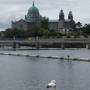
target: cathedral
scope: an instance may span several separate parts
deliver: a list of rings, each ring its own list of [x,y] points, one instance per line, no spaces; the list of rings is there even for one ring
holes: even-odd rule
[[[34,1],[32,7],[29,8],[28,12],[25,16],[25,19],[21,19],[18,21],[12,21],[12,29],[28,30],[32,29],[35,25],[40,25],[40,23],[43,17],[40,15],[39,10],[34,4]],[[61,8],[59,15],[59,19],[55,20],[49,20],[49,26],[48,24],[49,31],[61,32],[62,33],[72,32],[75,28],[75,21],[73,20],[73,16],[72,11],[69,11],[68,18],[66,21],[65,16],[63,11]]]

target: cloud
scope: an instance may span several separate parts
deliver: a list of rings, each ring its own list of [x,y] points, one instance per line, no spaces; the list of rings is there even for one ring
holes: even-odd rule
[[[75,21],[81,20],[80,21],[83,23],[90,23],[90,0],[34,0],[35,1],[35,5],[37,6],[39,10],[41,15],[44,16],[46,16],[50,18],[51,19],[58,19],[58,16],[61,8],[63,9],[65,14],[65,18],[67,19],[68,13],[70,10],[74,12],[73,13]],[[11,21],[14,20],[18,20],[22,18],[24,18],[24,17],[27,13],[28,9],[32,6],[32,2],[33,0],[0,0],[0,28],[5,28],[10,27]]]

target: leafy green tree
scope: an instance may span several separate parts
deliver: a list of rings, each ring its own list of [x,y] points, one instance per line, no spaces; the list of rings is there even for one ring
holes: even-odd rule
[[[81,31],[82,29],[83,34],[85,34],[90,35],[90,24],[86,24],[82,27]]]
[[[6,29],[6,31],[4,33],[5,37],[12,38],[14,36],[13,33],[12,29],[8,29],[10,28]]]
[[[48,25],[49,19],[45,17],[43,17],[41,21],[41,28],[48,29]]]
[[[12,38],[14,37],[19,38],[25,38],[26,36],[26,32],[24,30],[12,29],[6,29],[5,33],[4,31],[5,37]]]
[[[26,31],[28,37],[33,37],[40,36],[39,30],[40,32],[40,27],[38,26],[36,26],[31,29]]]

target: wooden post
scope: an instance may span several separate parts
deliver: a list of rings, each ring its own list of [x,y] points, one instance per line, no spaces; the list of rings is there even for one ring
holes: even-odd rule
[[[40,43],[38,42],[36,42],[36,49],[40,49]]]
[[[61,43],[61,49],[65,49],[64,44],[65,43]]]
[[[90,44],[86,44],[86,49],[90,49]]]
[[[13,42],[13,49],[16,50],[16,42]]]

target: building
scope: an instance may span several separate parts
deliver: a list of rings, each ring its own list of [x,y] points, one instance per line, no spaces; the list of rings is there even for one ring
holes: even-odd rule
[[[73,32],[74,28],[75,30],[75,25],[76,25],[74,20],[73,19],[73,15],[71,11],[70,11],[68,15],[68,19],[66,21],[65,18],[64,13],[62,9],[61,10],[59,14],[59,19],[57,20],[50,20],[49,23],[49,30],[54,31],[65,33],[69,32]]]
[[[13,22],[12,20],[12,29],[19,29],[26,30],[31,29],[36,25],[40,25],[41,20],[42,18],[37,7],[35,7],[34,2],[33,3],[32,7],[29,8],[27,15],[25,15],[25,19],[20,19],[19,21],[15,21]]]
[[[40,15],[39,10],[34,4],[34,1],[32,7],[29,8],[27,15],[25,15],[25,19],[20,19],[22,20],[12,22],[12,29],[17,29],[28,30],[32,29],[35,25],[40,25],[41,19],[42,21],[42,16]],[[62,32],[62,33],[71,32],[74,30],[75,26],[75,21],[73,19],[73,15],[71,11],[70,11],[68,15],[68,19],[66,21],[65,19],[64,15],[65,16],[63,11],[62,8],[59,14],[59,19],[57,20],[49,20],[49,26],[48,24],[49,31]]]

